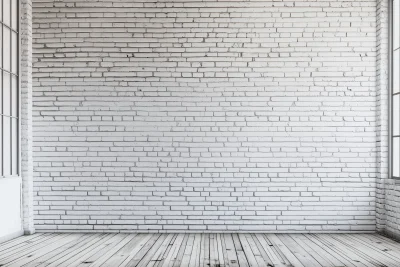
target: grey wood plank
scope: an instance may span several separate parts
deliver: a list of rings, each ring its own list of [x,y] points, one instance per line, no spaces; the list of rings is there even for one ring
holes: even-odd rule
[[[217,242],[218,252],[218,259],[220,263],[220,265],[224,266],[225,264],[225,262],[228,266],[230,264],[226,261],[228,260],[227,257],[225,248],[224,243],[222,240],[222,234],[217,234],[216,238]]]
[[[180,248],[184,239],[185,234],[177,234],[174,240],[173,241],[171,248],[163,261],[160,262],[159,266],[164,267],[172,267],[177,258],[179,251]]]
[[[376,246],[382,248],[382,250],[389,250],[400,256],[400,243],[396,243],[396,241],[390,239],[385,237],[383,237],[383,239],[380,238],[381,236],[377,234],[359,234],[355,236],[358,238],[363,237],[361,238],[373,246]]]
[[[60,240],[69,236],[70,235],[56,235],[54,236],[46,239],[42,242],[36,243],[33,245],[26,248],[19,249],[18,251],[13,251],[9,253],[3,253],[0,262],[1,265],[4,265],[15,260],[17,258],[28,256],[28,258],[30,254],[47,246],[51,244],[57,244]]]
[[[75,238],[81,236],[81,234],[69,234],[67,235],[59,235],[60,238],[57,239],[55,238],[54,242],[47,242],[41,246],[33,250],[30,250],[29,253],[28,253],[21,257],[16,258],[11,262],[6,263],[4,264],[3,262],[2,266],[17,267],[23,266],[26,264],[30,263],[31,261],[49,253],[70,242]]]
[[[160,246],[155,250],[155,252],[150,251],[149,253],[150,257],[151,255],[149,263],[147,263],[146,267],[152,267],[158,265],[162,259],[163,256],[166,252],[169,247],[169,246],[175,235],[173,234],[164,234],[165,238],[162,242]]]
[[[193,249],[195,236],[193,235],[195,234],[189,234],[189,235],[186,246],[185,245],[185,250],[181,263],[180,267],[181,266],[189,266],[190,261],[190,257]]]
[[[124,235],[116,234],[112,234],[110,239],[105,241],[100,245],[90,252],[82,257],[83,258],[76,260],[73,264],[72,262],[70,267],[85,267],[93,263],[97,260],[98,260],[115,246],[122,241],[125,237]]]
[[[346,234],[346,236],[350,239],[354,239],[354,241],[359,242],[364,245],[371,249],[376,253],[385,257],[387,257],[395,262],[396,262],[396,264],[400,266],[400,250],[396,251],[390,250],[392,249],[388,249],[381,243],[372,243],[362,235],[361,234],[349,235],[351,234]]]
[[[228,259],[228,265],[232,267],[239,267],[238,259],[235,251],[235,247],[233,242],[232,235],[230,234],[223,234],[223,238],[225,245],[226,254]]]
[[[210,266],[215,266],[219,264],[218,255],[218,248],[216,234],[212,233],[211,235],[210,233],[210,255],[209,260]]]
[[[176,234],[172,234],[172,238],[167,245],[167,246],[165,250],[159,257],[157,261],[154,266],[157,267],[161,267],[164,263],[168,256],[169,254],[170,256],[171,250],[172,248],[178,235]]]
[[[282,241],[288,248],[305,266],[310,267],[322,267],[322,265],[317,261],[309,254],[302,248],[288,235],[284,234],[280,234],[279,237]]]
[[[130,242],[133,237],[131,235],[127,234],[118,234],[124,237],[123,238],[119,243],[115,244],[115,246],[111,247],[108,251],[95,261],[87,266],[90,267],[98,267],[100,266],[116,253],[129,242]]]
[[[130,261],[134,259],[134,258],[141,250],[147,243],[152,238],[154,238],[155,237],[151,234],[142,234],[139,236],[139,240],[137,240],[137,243],[135,247],[130,251],[129,250],[129,254],[120,265],[121,266],[127,266]]]
[[[129,242],[128,242],[120,249],[115,253],[100,266],[104,267],[111,267],[120,266],[129,256],[132,250],[136,247],[138,243],[143,237],[143,236],[138,235],[134,234],[130,237],[132,237]]]
[[[160,244],[165,238],[163,235],[159,234],[151,234],[151,236],[149,240],[138,252],[126,266],[143,266],[144,263],[149,261],[149,251],[153,250],[159,246]]]
[[[366,261],[361,257],[349,249],[339,242],[338,242],[327,234],[319,234],[314,236],[326,246],[328,246],[332,249],[335,249],[337,252],[343,256],[345,255],[349,258],[350,258],[352,263],[358,267],[370,266],[374,266],[372,264]]]
[[[70,249],[75,250],[78,244],[81,242],[90,238],[90,235],[78,234],[76,235],[72,235],[68,237],[71,241],[60,247],[51,251],[52,252],[48,251],[45,255],[40,255],[37,257],[29,257],[29,265],[30,267],[37,266],[46,266],[50,264],[52,262],[63,256],[63,254],[66,250]]]
[[[191,253],[189,262],[189,266],[198,267],[200,264],[200,251],[201,239],[201,235],[199,234],[195,234],[194,237],[192,252]]]
[[[165,234],[161,234],[154,244],[147,252],[137,266],[140,267],[146,267],[151,265],[150,263],[156,259],[158,255],[158,251],[162,250],[159,248],[165,248],[166,239],[168,243],[169,241],[169,235]]]
[[[285,244],[280,240],[276,234],[266,234],[265,237],[270,242],[277,248],[279,249],[279,251],[283,253],[285,257],[289,260],[290,264],[296,267],[306,267],[300,261]]]
[[[64,252],[60,253],[60,257],[49,264],[48,267],[55,267],[64,265],[65,266],[69,266],[71,262],[74,262],[76,258],[77,258],[81,257],[86,249],[94,248],[92,247],[99,242],[103,241],[102,240],[105,236],[105,234],[92,234],[88,239],[83,241],[79,243],[72,249],[66,249]]]
[[[347,238],[347,236],[343,234],[338,235],[334,234],[330,234],[333,238],[347,247],[347,250],[350,250],[364,259],[375,266],[382,266],[384,261],[386,266],[393,267],[398,267],[397,263],[384,255],[382,255],[373,250],[366,246],[354,240]]]
[[[312,235],[308,234],[303,234],[302,236],[302,240],[307,243],[307,245],[317,253],[321,255],[331,262],[334,266],[344,266],[353,267],[355,266],[345,255],[341,254],[339,254],[335,251],[330,248],[330,247],[323,244],[318,240],[313,237]]]
[[[247,260],[248,265],[252,267],[254,266],[258,266],[257,260],[251,248],[245,235],[243,234],[239,234],[239,236],[238,236],[244,252],[245,256]]]
[[[322,251],[317,252],[313,250],[312,246],[309,246],[308,240],[302,240],[302,235],[300,234],[291,234],[287,236],[290,236],[298,245],[298,246],[302,247],[307,254],[308,252],[309,257],[313,257],[321,266],[334,267],[335,265],[331,262],[327,256],[328,255],[322,256]]]
[[[210,234],[204,234],[204,252],[203,261],[203,265],[200,266],[202,267],[209,267],[210,265]]]
[[[41,244],[49,240],[58,236],[60,235],[58,234],[50,234],[48,235],[42,236],[41,238],[36,240],[33,242],[27,242],[20,245],[17,245],[5,250],[0,253],[0,260],[1,260],[14,254],[22,255],[21,254],[21,253]]]
[[[267,243],[262,234],[253,234],[253,239],[257,246],[260,252],[264,259],[266,266],[283,267],[285,263],[285,262],[280,260],[280,258],[276,253],[276,252],[272,250],[270,245]]]
[[[38,233],[40,234],[36,234],[19,237],[6,242],[0,243],[0,251],[11,250],[17,247],[21,247],[22,246],[31,244],[37,242],[42,238],[43,238],[52,234],[49,233]]]
[[[240,267],[245,267],[249,266],[249,264],[243,249],[243,247],[240,241],[239,236],[238,234],[232,234],[233,242],[234,242],[235,250],[237,255],[238,261]]]
[[[184,256],[184,254],[186,250],[186,245],[189,239],[189,235],[185,233],[184,238],[181,244],[175,259],[173,265],[173,267],[177,267],[181,266],[182,261]]]
[[[89,247],[87,247],[81,251],[77,253],[73,253],[74,255],[68,259],[65,263],[67,263],[69,267],[74,267],[84,262],[85,266],[86,265],[90,264],[90,261],[84,261],[88,258],[91,257],[97,253],[100,250],[109,244],[110,240],[112,240],[115,236],[115,234],[105,234],[103,238],[101,239],[96,243]]]
[[[265,263],[261,253],[256,244],[251,234],[245,234],[245,236],[255,257],[258,264],[258,265],[263,266],[267,264]]]

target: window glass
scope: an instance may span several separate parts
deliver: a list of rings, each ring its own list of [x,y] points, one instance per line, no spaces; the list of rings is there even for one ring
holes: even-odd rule
[[[11,108],[11,115],[14,117],[18,117],[18,81],[18,77],[14,75],[12,75],[11,86],[11,102],[10,100]]]
[[[17,12],[18,4],[18,0],[11,0],[11,21],[12,21],[11,25],[13,30],[18,31],[18,17]]]
[[[11,130],[10,132],[11,126],[11,122],[10,117],[4,116],[3,117],[3,174],[4,176],[11,175]]]
[[[12,151],[11,168],[12,166],[11,173],[13,175],[17,175],[18,173],[18,120],[14,118],[12,118],[11,121],[11,130],[12,128],[11,135],[11,153]]]
[[[10,103],[11,99],[11,75],[7,72],[3,71],[3,86],[2,90],[3,96],[2,94],[3,100],[2,98],[3,108],[3,115],[11,116],[11,107]]]
[[[3,2],[3,23],[9,26],[10,25],[10,21],[11,9],[10,10],[11,5],[10,0],[2,0]]]
[[[10,62],[11,54],[11,41],[10,43],[11,37],[11,33],[10,29],[5,26],[3,26],[3,68],[8,71],[12,70],[11,69],[11,60]]]
[[[399,109],[400,101],[400,95],[395,95],[393,98],[393,135],[395,136],[400,135],[400,107]]]
[[[18,0],[0,0],[0,91],[0,178],[6,176],[15,176],[19,174],[19,94],[19,40],[18,25],[19,21]]]
[[[11,69],[12,73],[17,74],[18,66],[18,37],[16,32],[12,32],[11,35],[12,35],[11,52],[12,50],[11,63]]]
[[[393,3],[393,47],[394,49],[399,48],[399,34],[400,16],[399,18],[400,10],[400,0],[394,0]]]
[[[393,139],[393,147],[397,149],[393,149],[393,176],[396,177],[400,177],[400,163],[399,165],[400,159],[400,137],[397,137]]]
[[[399,68],[400,58],[400,49],[398,49],[393,52],[393,74],[392,72],[393,78],[393,93],[395,93],[399,92],[399,85],[400,87],[399,80],[400,72]]]

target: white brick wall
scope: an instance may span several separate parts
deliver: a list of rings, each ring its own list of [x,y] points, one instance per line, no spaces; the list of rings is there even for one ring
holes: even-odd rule
[[[377,163],[376,105],[376,1],[217,1],[165,0],[154,1],[34,0],[34,61],[33,65],[34,87],[33,109],[34,117],[35,226],[38,230],[135,231],[359,231],[375,230],[375,198]]]

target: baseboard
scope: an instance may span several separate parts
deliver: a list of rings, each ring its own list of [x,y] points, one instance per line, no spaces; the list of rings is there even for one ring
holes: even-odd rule
[[[15,232],[2,237],[0,237],[0,243],[2,243],[18,237],[24,235],[24,231],[22,230]]]

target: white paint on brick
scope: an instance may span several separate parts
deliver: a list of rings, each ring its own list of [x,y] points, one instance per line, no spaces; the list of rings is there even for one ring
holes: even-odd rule
[[[33,79],[35,226],[40,231],[296,231],[375,231],[375,196],[377,167],[376,100],[376,1],[121,1],[37,1],[33,3],[33,36],[34,40]]]

